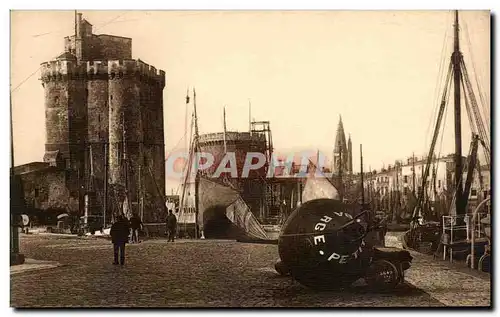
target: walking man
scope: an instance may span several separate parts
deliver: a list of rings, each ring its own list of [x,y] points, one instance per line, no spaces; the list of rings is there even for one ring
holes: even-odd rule
[[[142,222],[140,218],[134,214],[130,219],[130,225],[132,232],[132,237],[131,242],[134,243],[139,243],[139,230],[142,229]]]
[[[174,242],[175,232],[176,234],[177,221],[176,216],[173,214],[172,210],[169,210],[169,213],[166,219],[167,233],[168,238],[168,242],[172,241],[173,242]]]
[[[114,260],[113,264],[116,265],[121,264],[119,265],[124,265],[125,261],[125,244],[128,242],[130,226],[126,218],[121,214],[117,219],[117,221],[111,226],[110,233],[113,245],[114,253]],[[118,263],[118,257],[120,261]]]

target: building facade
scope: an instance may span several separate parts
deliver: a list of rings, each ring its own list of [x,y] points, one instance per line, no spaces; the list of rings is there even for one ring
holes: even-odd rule
[[[365,188],[370,188],[381,200],[393,193],[399,191],[401,199],[407,201],[410,196],[417,197],[421,189],[427,161],[425,157],[421,158],[411,157],[404,161],[396,161],[394,165],[391,165],[367,176]],[[426,199],[432,202],[444,201],[449,204],[454,194],[455,182],[455,172],[454,174],[455,163],[454,154],[432,160],[429,170],[424,194]],[[490,177],[489,168],[482,166],[480,170],[476,168],[472,180],[471,189],[468,197],[469,201],[470,207],[474,206],[477,200],[481,200],[488,196],[490,189]],[[461,176],[464,184],[467,177],[467,171]],[[465,169],[467,166],[467,160],[464,156],[463,158]]]

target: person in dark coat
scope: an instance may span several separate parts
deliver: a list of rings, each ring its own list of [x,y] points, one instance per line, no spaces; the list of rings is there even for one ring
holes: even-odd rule
[[[175,215],[173,214],[172,210],[169,210],[169,213],[166,219],[167,233],[168,238],[168,242],[172,241],[173,243],[176,231],[177,223],[177,219]]]
[[[129,237],[129,232],[130,228],[128,220],[124,216],[120,215],[117,220],[112,226],[110,230],[110,233],[114,249],[114,260],[113,264],[116,265],[120,264],[124,266],[125,258],[125,245],[128,241]],[[120,254],[120,262],[117,261]]]
[[[131,242],[134,243],[138,243],[139,241],[139,231],[142,227],[142,222],[140,218],[134,214],[130,219],[130,226],[132,230],[132,235]]]

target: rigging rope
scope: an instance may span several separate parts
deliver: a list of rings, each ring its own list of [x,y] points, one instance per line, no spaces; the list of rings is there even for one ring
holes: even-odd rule
[[[446,59],[447,61],[447,56],[445,53],[448,42],[448,36],[449,28],[447,28],[443,39],[443,43],[441,51],[441,57],[439,66],[438,71],[438,78],[435,85],[433,102],[437,105],[433,110],[432,115],[428,123],[425,136],[426,135],[424,148],[428,148],[428,139],[432,123],[435,122],[438,113],[439,107],[439,91],[442,91],[444,88],[444,79],[445,81],[444,66]],[[451,16],[449,14],[449,19]]]
[[[435,128],[434,133],[428,155],[424,173],[422,177],[422,181],[418,193],[417,199],[417,203],[413,212],[411,229],[415,229],[418,224],[416,220],[419,213],[421,213],[421,206],[427,179],[429,174],[430,163],[433,155],[438,135],[440,129],[446,104],[448,103],[449,93],[448,93],[451,87],[452,64],[450,60],[446,82],[445,90],[443,92],[442,100]]]
[[[475,65],[472,48],[470,37],[468,30],[468,27],[466,22],[465,24],[466,38],[468,42],[469,53],[471,58],[471,62],[477,87],[476,87],[479,95],[480,101],[481,106],[485,116],[485,118],[489,118],[491,114],[490,113],[489,108],[485,104],[489,104],[489,100],[485,101],[484,92],[479,88],[484,85],[482,85],[478,77]],[[488,128],[489,132],[491,129],[489,120],[486,120],[486,124]]]
[[[477,104],[472,86],[470,82],[467,70],[464,62],[462,58],[461,64],[463,68],[463,73],[462,80],[467,88],[467,92],[469,93],[470,102],[471,102],[472,113],[474,117],[476,122],[476,126],[481,144],[483,145],[483,149],[487,165],[490,166],[490,152],[491,154],[490,146],[489,137],[484,127],[483,120],[479,111],[479,108]]]
[[[471,130],[473,133],[478,134],[478,129],[476,125],[476,123],[473,118],[473,115],[471,111],[471,107],[469,103],[468,95],[465,93],[464,94],[464,99],[465,107],[467,112],[467,116]],[[462,79],[462,81],[461,82],[463,91],[466,92],[467,91],[465,86],[463,78]],[[463,77],[463,74],[462,73],[462,77]]]
[[[434,177],[437,177],[437,173],[439,169],[439,163],[441,159],[441,155],[442,151],[445,127],[444,123],[442,126],[442,127],[440,143],[439,147],[439,151],[438,153],[436,162],[437,166],[434,171],[435,173]],[[444,113],[444,122],[446,122],[448,110],[449,96],[448,97],[446,101]]]
[[[172,149],[170,152],[170,154],[166,157],[165,161],[169,160],[168,159],[174,151],[176,149],[177,149],[180,144],[181,141],[186,137],[187,133],[187,130],[184,135],[179,139],[177,143]]]
[[[186,170],[186,168],[190,169],[190,163],[189,163],[191,159],[191,150],[193,146],[193,132],[194,120],[191,121],[190,131],[189,148],[190,149],[185,149],[189,151],[188,152],[189,157],[188,158],[187,166],[184,167],[183,171],[187,173]],[[181,184],[180,184],[178,188],[177,187],[176,196],[178,193],[180,188],[182,187],[184,192],[185,188],[185,184]],[[193,119],[194,115],[194,112],[192,115],[192,119]],[[185,183],[186,183],[187,179],[186,177]],[[187,134],[187,130],[186,132],[185,136]],[[182,203],[184,202],[179,202]]]
[[[18,90],[19,88],[31,78],[44,66],[40,65],[37,69],[25,78],[16,86],[12,89],[11,90],[11,94]],[[126,13],[119,15],[105,23],[98,28],[97,28],[93,31],[95,32],[103,27],[112,23],[117,19],[123,16],[129,12],[126,12]],[[66,52],[64,50],[57,55],[53,58],[51,60],[55,59],[62,54]],[[48,32],[50,33],[48,33],[42,35],[47,35],[54,32]]]

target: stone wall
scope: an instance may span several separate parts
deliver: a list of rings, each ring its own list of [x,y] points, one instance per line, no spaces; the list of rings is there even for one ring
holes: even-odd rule
[[[65,171],[57,169],[52,167],[48,167],[26,173],[20,175],[23,184],[24,194],[24,198],[28,208],[35,208],[43,211],[52,209],[65,210],[69,212],[77,213],[79,209],[78,202],[78,197],[72,196],[66,186],[66,178]]]

